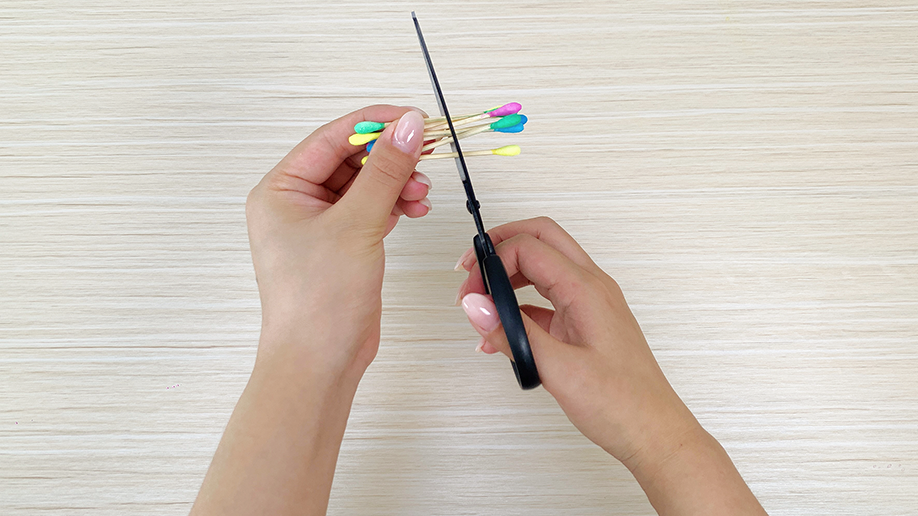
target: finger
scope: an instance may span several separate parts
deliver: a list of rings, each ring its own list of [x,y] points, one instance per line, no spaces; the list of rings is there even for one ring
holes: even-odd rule
[[[544,330],[550,334],[550,328],[551,320],[554,314],[553,310],[548,309],[531,305],[521,305],[520,308],[523,313],[527,315]],[[500,352],[493,344],[489,343],[485,337],[481,337],[475,350],[489,355]]]
[[[495,246],[502,242],[519,234],[528,234],[552,246],[575,263],[586,269],[597,267],[589,256],[569,233],[565,231],[559,224],[549,217],[539,217],[531,219],[512,222],[491,229],[487,232]],[[462,256],[457,264],[457,269],[462,268],[469,271],[474,264],[473,249],[469,249]]]
[[[386,220],[418,162],[423,136],[424,121],[419,112],[409,111],[400,118],[397,123],[390,124],[380,135],[368,159],[346,194],[336,205],[347,208],[353,220],[367,223],[371,226],[383,226]]]
[[[553,372],[563,368],[563,364],[571,360],[572,356],[578,349],[554,338],[524,312],[522,318],[526,332],[537,368],[547,389],[550,389],[551,378],[555,377]],[[495,349],[512,359],[512,352],[505,334],[499,320],[496,309],[490,297],[477,294],[469,294],[462,300],[462,305],[473,327],[480,335],[486,339],[487,344],[482,345],[482,351],[486,351],[485,347],[488,343]]]
[[[529,304],[520,306],[521,311],[527,315],[546,332],[550,333],[551,322],[555,314],[555,310],[553,310]]]
[[[592,276],[582,268],[556,249],[545,242],[529,234],[518,234],[498,245],[496,250],[502,261],[508,276],[512,278],[519,273],[531,282],[541,294],[549,299],[556,309],[569,306],[577,295],[583,291],[583,284]],[[470,291],[470,286],[482,284],[480,268],[474,266],[466,280],[460,287],[459,295],[463,296]]]
[[[427,196],[431,188],[431,183],[429,178],[425,175],[419,172],[415,171],[402,190],[399,197],[407,201],[419,201]]]
[[[426,215],[433,209],[429,199],[425,198],[418,201],[405,201],[403,198],[398,200],[395,206],[396,209],[400,209],[408,218],[418,218]]]
[[[458,299],[466,294],[474,292],[485,294],[485,289],[483,280],[480,269],[477,265],[474,270],[470,272],[468,277],[460,286],[458,290]],[[516,290],[534,284],[521,273],[516,273],[509,277],[512,289]]]
[[[396,226],[400,217],[399,215],[393,213],[389,215],[384,233],[384,237],[388,235]]]
[[[354,131],[354,125],[363,121],[376,121],[387,122],[397,119],[414,108],[388,105],[374,105],[353,112],[326,124],[316,130],[292,149],[275,169],[317,185],[325,183],[348,157],[365,151],[364,146],[355,146],[348,143],[348,138]],[[325,185],[332,190],[337,190],[349,179],[349,175],[341,174],[337,184]],[[347,166],[352,172],[353,167]]]
[[[478,344],[476,348],[476,352],[482,352],[486,354],[493,354],[499,351],[491,345],[487,341],[484,337],[479,337]]]
[[[399,201],[393,209],[393,213],[400,215],[406,214],[403,212],[399,213],[398,210],[402,200],[409,201],[419,201],[425,198],[431,189],[431,183],[429,178],[425,175],[419,172],[415,171],[402,190]],[[357,176],[353,175],[337,192],[338,196],[331,202],[335,202],[343,196],[350,188]],[[421,216],[422,214],[414,216]]]

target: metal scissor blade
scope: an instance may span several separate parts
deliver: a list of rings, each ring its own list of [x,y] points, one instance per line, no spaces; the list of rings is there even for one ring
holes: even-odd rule
[[[412,17],[423,54],[431,82],[437,101],[440,112],[440,114],[446,118],[450,131],[453,140],[450,144],[451,150],[457,154],[455,161],[460,175],[460,179],[465,183],[468,179],[468,170],[459,144],[459,140],[447,108],[446,102],[430,57],[428,49],[416,15],[412,10]]]

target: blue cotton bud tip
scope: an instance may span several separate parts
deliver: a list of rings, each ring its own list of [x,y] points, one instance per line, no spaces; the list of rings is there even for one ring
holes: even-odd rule
[[[523,131],[525,126],[521,123],[514,126],[505,128],[499,128],[495,129],[495,132],[508,133],[518,133]]]
[[[369,152],[371,151],[377,140],[373,140],[366,145],[366,151]]]
[[[354,126],[354,131],[359,134],[366,134],[375,132],[380,131],[385,127],[385,123],[369,121],[366,121],[358,123]]]
[[[524,115],[520,114],[521,122],[519,123],[524,124],[526,124],[528,121],[528,117]]]

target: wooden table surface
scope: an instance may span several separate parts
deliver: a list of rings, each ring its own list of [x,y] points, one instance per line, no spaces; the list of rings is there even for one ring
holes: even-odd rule
[[[619,281],[668,378],[708,430],[720,440],[771,515],[918,515],[918,9],[914,2],[331,2],[4,0],[0,6],[0,514],[186,514],[253,363],[260,317],[242,210],[247,192],[293,145],[324,122],[372,103],[409,104],[437,112],[408,12],[417,10],[453,112],[468,112],[518,100],[531,120],[523,134],[479,136],[481,147],[517,143],[524,149],[518,158],[469,159],[487,226],[543,214],[555,218]],[[329,513],[336,515],[653,514],[627,470],[577,433],[546,391],[520,392],[505,359],[475,354],[476,335],[453,300],[462,276],[451,269],[475,233],[452,162],[422,163],[433,182],[433,214],[422,220],[403,221],[389,239],[381,351],[361,384],[341,453]]]

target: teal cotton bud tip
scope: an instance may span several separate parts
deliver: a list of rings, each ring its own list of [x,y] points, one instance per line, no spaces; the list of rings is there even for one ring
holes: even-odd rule
[[[517,125],[521,123],[521,116],[517,114],[510,114],[512,115],[505,116],[499,120],[489,125],[494,130],[511,127]]]
[[[380,131],[385,127],[385,123],[368,121],[357,123],[354,127],[354,131],[359,134],[366,134],[375,132]]]
[[[494,129],[496,132],[507,133],[518,133],[524,131],[524,125],[520,123],[511,127]]]
[[[371,151],[377,140],[373,140],[366,145],[366,151],[369,152]]]
[[[514,103],[509,103],[494,110],[487,113],[491,117],[502,117],[518,113],[522,107],[520,103],[512,102]]]

